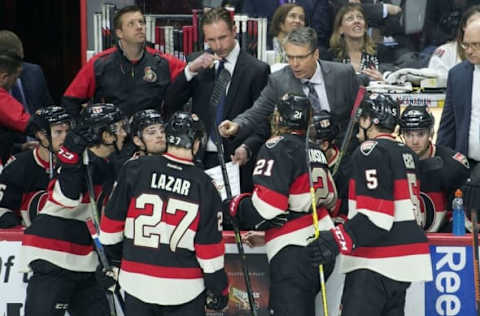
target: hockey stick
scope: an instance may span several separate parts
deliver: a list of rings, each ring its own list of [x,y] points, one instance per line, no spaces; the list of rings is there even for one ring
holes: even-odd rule
[[[477,218],[477,210],[472,208],[471,210],[472,234],[473,257],[474,281],[475,292],[475,296],[477,315],[480,315],[480,282],[479,278],[480,274],[479,259],[479,230]]]
[[[98,231],[100,226],[99,215],[96,203],[93,181],[90,166],[88,154],[88,149],[85,149],[83,156],[83,162],[86,168],[87,174],[87,186],[89,197],[89,202],[90,218],[86,220],[87,227],[89,231],[101,263],[104,269],[108,272],[113,272],[112,268],[105,253],[104,246],[100,243]],[[116,316],[115,300],[112,292],[108,290],[105,291],[110,311],[110,316]],[[118,290],[115,290],[115,294],[122,310],[123,315],[125,308],[125,304],[123,299]]]
[[[359,107],[363,99],[366,90],[364,86],[360,86],[357,93],[352,110],[345,135],[342,142],[338,158],[333,168],[332,175],[336,174],[340,165],[342,159],[350,144],[353,132],[353,128],[355,127],[355,123],[357,123],[359,119],[360,114]]]
[[[314,187],[313,182],[311,164],[309,153],[309,141],[310,130],[311,124],[309,124],[307,128],[305,140],[305,144],[306,164],[307,166],[309,183],[311,199],[312,209],[312,214],[314,229],[314,237],[316,240],[319,236],[318,217],[316,205],[316,200]],[[324,316],[328,316],[328,310],[326,292],[326,285],[324,273],[324,269],[323,264],[319,264],[319,273],[321,286],[322,302],[323,306]]]
[[[241,264],[248,297],[249,305],[253,316],[257,316],[257,312],[251,284],[250,279],[249,272],[246,260],[246,257],[242,242],[239,228],[236,222],[233,219],[232,224],[236,243],[241,260]],[[222,176],[224,181],[224,185],[226,190],[227,199],[232,199],[232,194],[225,162],[224,157],[224,150],[222,141],[216,125],[215,127],[215,142],[217,149],[218,157],[220,164],[222,172]]]
[[[52,151],[49,150],[49,180],[52,180],[54,176],[53,158],[53,155]]]

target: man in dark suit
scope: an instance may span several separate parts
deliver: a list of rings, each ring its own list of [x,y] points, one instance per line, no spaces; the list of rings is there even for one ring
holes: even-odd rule
[[[234,136],[238,137],[262,125],[272,113],[277,102],[287,93],[303,94],[309,96],[313,108],[313,112],[317,113],[321,110],[326,110],[336,117],[342,130],[345,131],[358,88],[358,84],[355,73],[351,65],[324,61],[319,60],[319,51],[317,47],[317,36],[315,31],[308,27],[301,27],[290,32],[286,38],[285,50],[289,65],[278,71],[271,74],[268,83],[255,103],[251,108],[231,121],[227,120],[220,124],[220,134],[225,137]],[[339,135],[339,142],[343,135]]]
[[[449,147],[467,156],[472,163],[475,164],[480,161],[480,54],[480,20],[478,18],[466,26],[462,45],[465,51],[466,60],[452,68],[448,73],[446,99],[444,108],[442,114],[438,132],[437,144]]]
[[[209,168],[219,164],[214,131],[219,122],[226,119],[232,119],[252,106],[265,85],[269,74],[269,66],[241,50],[235,38],[235,29],[229,12],[223,8],[215,8],[204,14],[202,21],[202,28],[205,40],[210,49],[200,55],[196,54],[188,58],[192,60],[178,76],[167,92],[166,105],[167,115],[171,114],[183,107],[190,97],[192,98],[192,112],[198,115],[205,125],[208,133],[208,144],[202,160],[205,168]],[[232,155],[233,160],[243,165],[249,160],[250,164],[241,169],[242,186],[246,191],[245,181],[250,181],[253,160],[252,155],[263,143],[266,131],[261,131],[262,137],[253,133],[242,138],[234,138],[230,140],[223,140],[226,161]],[[222,91],[223,95],[217,103],[213,102],[212,93],[215,89],[221,72],[226,78],[226,86]]]
[[[54,104],[53,100],[49,92],[46,80],[42,69],[39,65],[26,62],[23,62],[20,76],[10,90],[11,95],[20,102],[28,113],[33,114],[37,109]],[[9,49],[14,49],[21,58],[24,58],[23,44],[16,34],[7,30],[0,30],[0,45]]]

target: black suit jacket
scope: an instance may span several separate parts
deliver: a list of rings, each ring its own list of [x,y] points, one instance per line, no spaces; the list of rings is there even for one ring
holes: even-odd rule
[[[40,108],[54,104],[53,100],[49,92],[46,80],[43,71],[39,65],[25,62],[22,65],[22,71],[20,77],[22,84],[24,94],[27,102],[27,106],[26,110],[33,113]],[[20,104],[23,101],[19,100]]]
[[[270,71],[268,65],[258,60],[241,49],[239,54],[227,93],[224,105],[224,113],[223,120],[227,119],[231,120],[251,107],[260,94],[267,82]],[[215,118],[212,114],[209,103],[215,80],[215,69],[213,68],[203,70],[189,82],[186,81],[185,72],[180,73],[174,82],[167,91],[166,106],[167,117],[181,109],[191,96],[192,100],[192,112],[198,115],[204,124],[208,133],[210,133],[215,123]],[[237,147],[243,143],[247,145],[254,153],[264,143],[264,131],[256,131],[260,133],[251,133],[242,138],[224,139],[224,143],[226,159],[228,159]],[[194,53],[187,59],[192,60],[199,56],[201,53]]]

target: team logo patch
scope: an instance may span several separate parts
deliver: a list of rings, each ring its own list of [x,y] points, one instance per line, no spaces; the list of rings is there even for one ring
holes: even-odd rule
[[[403,153],[402,156],[405,166],[408,169],[415,169],[415,163],[414,159],[412,155],[408,153]]]
[[[456,153],[452,158],[456,160],[462,164],[467,168],[469,168],[469,164],[468,160],[464,155],[460,153]]]
[[[368,156],[373,150],[377,144],[377,142],[375,141],[366,141],[362,143],[360,147],[361,152],[366,156]]]
[[[277,136],[270,138],[265,144],[266,147],[270,149],[277,145],[284,137],[282,136]]]
[[[157,81],[157,76],[155,72],[154,72],[150,66],[146,66],[144,70],[144,75],[143,80],[148,82],[152,82],[152,83]]]

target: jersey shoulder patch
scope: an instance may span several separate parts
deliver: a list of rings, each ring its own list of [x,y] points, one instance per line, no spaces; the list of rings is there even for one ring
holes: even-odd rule
[[[365,141],[361,144],[360,149],[361,153],[366,156],[367,156],[371,153],[378,143],[377,141]]]
[[[462,154],[458,152],[451,157],[455,160],[462,164],[467,168],[469,169],[469,163],[467,158]]]
[[[266,141],[265,146],[269,149],[270,149],[276,146],[284,137],[282,136],[274,136]]]

